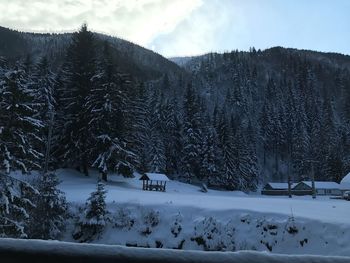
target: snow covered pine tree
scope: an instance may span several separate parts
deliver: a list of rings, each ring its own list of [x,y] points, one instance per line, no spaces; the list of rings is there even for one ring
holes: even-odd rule
[[[76,229],[73,234],[73,238],[82,242],[87,242],[91,241],[99,236],[103,231],[108,220],[105,200],[107,191],[105,190],[105,186],[100,180],[97,184],[97,187],[96,191],[92,192],[86,203],[85,207],[83,212],[78,220]]]

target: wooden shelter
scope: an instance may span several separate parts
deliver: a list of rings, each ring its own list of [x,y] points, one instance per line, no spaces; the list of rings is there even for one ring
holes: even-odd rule
[[[145,173],[145,174],[141,176],[140,180],[144,181],[143,182],[143,190],[154,191],[152,190],[165,192],[166,190],[166,183],[171,180],[164,174],[156,173]]]

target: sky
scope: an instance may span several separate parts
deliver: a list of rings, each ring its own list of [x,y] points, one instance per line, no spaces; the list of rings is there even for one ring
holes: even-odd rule
[[[264,49],[277,46],[350,54],[350,0],[0,0],[0,25],[23,31],[46,32],[71,32],[78,29],[85,21],[91,30],[123,38],[155,51],[167,57],[196,55],[211,52],[221,52],[233,50],[247,50],[253,46],[257,49]]]

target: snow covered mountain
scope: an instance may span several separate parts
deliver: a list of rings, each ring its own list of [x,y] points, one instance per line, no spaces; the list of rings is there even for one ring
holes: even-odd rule
[[[0,55],[15,60],[19,58],[28,56],[35,61],[38,57],[47,56],[54,65],[58,66],[63,63],[66,53],[67,48],[71,42],[72,33],[51,34],[28,33],[15,31],[4,27],[0,27]],[[166,74],[173,75],[184,73],[177,65],[158,54],[152,51],[130,42],[122,39],[101,34],[95,33],[97,41],[97,45],[101,47],[104,41],[108,41],[116,54],[116,58],[121,71],[131,74],[141,80],[157,79]]]
[[[249,190],[266,181],[286,181],[287,175],[291,175],[293,182],[310,178],[311,160],[313,160],[316,179],[338,181],[350,170],[350,135],[349,131],[350,107],[350,57],[345,55],[275,47],[264,51],[252,49],[248,52],[209,53],[201,56],[167,59],[151,51],[121,39],[93,33],[96,56],[86,63],[95,63],[103,57],[104,42],[110,43],[109,55],[118,71],[131,80],[124,80],[130,86],[124,90],[127,101],[121,110],[128,113],[128,127],[119,135],[129,142],[133,152],[138,152],[132,166],[137,170],[157,170],[186,181],[206,181],[213,186],[232,189]],[[72,45],[72,38],[76,34],[43,34],[23,33],[0,27],[0,55],[10,68],[20,61],[23,65],[35,65],[41,56],[46,56],[49,64],[58,81],[57,90],[63,89],[67,82],[66,78],[71,78],[65,68],[72,62],[67,55]],[[69,70],[91,70],[89,77],[96,75],[95,64],[89,69],[73,69]],[[90,156],[89,165],[93,164],[97,156]],[[67,89],[63,94],[71,96]],[[77,97],[81,93],[86,91],[77,91]],[[88,52],[82,56],[90,57]],[[131,119],[140,123],[131,123]],[[66,112],[62,116],[72,113]]]

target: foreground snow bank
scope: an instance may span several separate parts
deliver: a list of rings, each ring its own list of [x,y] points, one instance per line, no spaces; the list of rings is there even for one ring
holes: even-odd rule
[[[303,218],[299,218],[278,214],[264,213],[242,210],[218,211],[206,210],[202,208],[167,205],[159,206],[151,205],[108,203],[109,214],[106,229],[92,243],[149,248],[164,248],[186,250],[225,251],[253,250],[287,254],[341,255],[350,257],[350,230],[348,225],[337,225]],[[74,225],[74,219],[68,225],[66,236],[62,239],[66,241],[73,241],[72,236]],[[77,206],[72,206],[73,212],[76,216],[80,214]]]
[[[35,263],[48,262],[52,263],[59,262],[82,262],[86,263],[95,262],[117,262],[121,263],[128,262],[150,262],[154,263],[191,262],[195,262],[212,263],[217,262],[224,263],[228,262],[235,263],[243,263],[247,262],[252,263],[260,263],[264,262],[275,263],[333,263],[350,262],[350,258],[342,257],[328,257],[304,255],[295,256],[287,255],[270,254],[262,252],[245,251],[230,253],[188,251],[161,249],[152,249],[130,248],[119,246],[88,244],[79,244],[55,241],[29,240],[7,239],[0,239],[0,261],[5,263],[10,262],[14,263],[21,262],[37,262]]]

